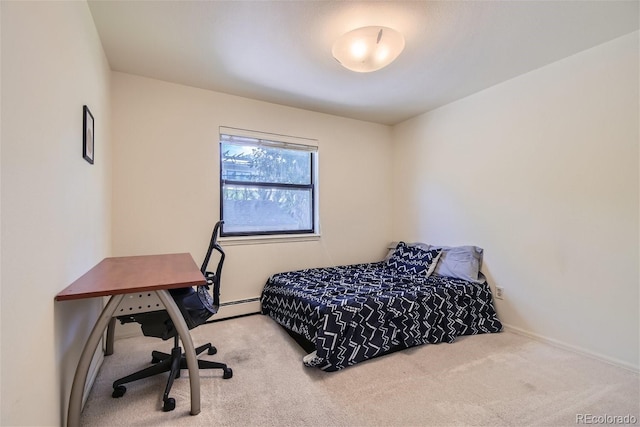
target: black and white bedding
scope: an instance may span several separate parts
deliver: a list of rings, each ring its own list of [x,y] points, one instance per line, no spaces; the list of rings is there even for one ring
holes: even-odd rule
[[[285,328],[303,337],[314,345],[315,350],[304,358],[304,364],[328,371],[334,371],[389,352],[428,343],[453,342],[458,336],[502,331],[502,326],[494,309],[490,289],[480,272],[474,281],[434,274],[423,274],[422,267],[429,269],[430,260],[418,268],[401,268],[391,259],[382,262],[322,268],[307,269],[276,274],[269,278],[262,293],[262,313],[269,316]],[[404,265],[417,265],[412,257],[409,263]]]

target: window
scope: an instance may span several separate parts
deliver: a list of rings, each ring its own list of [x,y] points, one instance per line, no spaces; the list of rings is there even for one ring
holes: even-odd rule
[[[220,152],[221,218],[224,222],[221,231],[221,236],[237,236],[299,234],[315,233],[317,221],[317,142],[313,140],[227,128],[220,128]]]

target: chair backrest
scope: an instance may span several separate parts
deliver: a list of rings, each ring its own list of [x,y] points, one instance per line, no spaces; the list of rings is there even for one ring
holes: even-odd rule
[[[213,299],[213,306],[215,307],[216,313],[219,306],[219,302],[220,284],[222,269],[226,255],[217,241],[220,228],[224,221],[221,220],[216,223],[213,230],[208,249],[201,266],[201,271],[207,281],[207,286],[207,291],[210,292]],[[213,250],[216,250],[221,255],[217,265],[215,273],[207,270]],[[210,291],[208,287],[211,286]]]

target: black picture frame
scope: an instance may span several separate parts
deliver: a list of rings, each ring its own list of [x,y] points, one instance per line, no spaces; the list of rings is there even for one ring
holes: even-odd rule
[[[91,164],[94,164],[95,145],[94,144],[95,139],[94,118],[89,109],[85,104],[83,107],[83,158]]]

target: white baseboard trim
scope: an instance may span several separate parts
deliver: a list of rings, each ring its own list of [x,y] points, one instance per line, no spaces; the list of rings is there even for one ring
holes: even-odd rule
[[[575,346],[550,338],[507,324],[502,323],[505,330],[542,342],[549,344],[556,347],[594,359],[605,362],[610,364],[636,373],[640,373],[640,366],[634,365],[630,363],[604,355],[585,349],[581,347]]]

